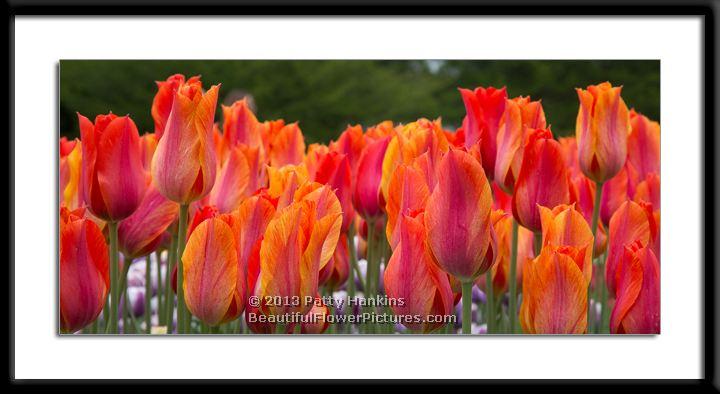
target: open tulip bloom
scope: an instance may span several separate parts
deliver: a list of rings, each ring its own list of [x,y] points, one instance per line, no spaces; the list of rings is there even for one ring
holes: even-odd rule
[[[175,74],[157,83],[157,91],[145,114],[77,116],[80,138],[59,140],[59,331],[64,334],[437,334],[660,334],[660,125],[624,103],[621,88],[606,82],[576,89],[578,100],[575,134],[557,139],[550,126],[540,97],[507,96],[512,87],[460,88],[455,101],[464,116],[449,127],[439,118],[400,123],[389,120],[373,125],[349,125],[325,141],[306,140],[301,120],[259,119],[247,97],[218,108],[219,84],[206,89],[200,76]],[[141,135],[132,117],[150,116],[155,130]]]

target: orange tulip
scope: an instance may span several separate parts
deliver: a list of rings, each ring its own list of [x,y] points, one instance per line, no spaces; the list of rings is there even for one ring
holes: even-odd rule
[[[466,89],[459,88],[464,103],[467,115],[467,127],[464,126],[465,146],[469,148],[479,143],[482,160],[482,165],[488,179],[492,180],[495,173],[498,128],[506,105],[507,97],[506,88],[497,89],[493,87],[484,88],[480,86],[473,91]]]
[[[660,174],[660,124],[650,120],[645,116],[634,111],[630,110],[629,116],[630,120],[631,130],[627,143],[628,155],[627,159],[639,173],[639,178],[644,179],[649,173],[655,173]]]
[[[259,254],[262,240],[268,225],[276,213],[277,201],[272,200],[269,196],[261,194],[246,199],[235,213],[240,231],[238,243],[239,247],[239,257],[240,269],[244,274],[247,279],[248,294],[255,294],[255,288],[259,267]]]
[[[659,263],[651,249],[637,241],[624,248],[624,252],[615,269],[616,299],[610,318],[610,331],[614,334],[660,334],[660,270]]]
[[[94,124],[78,113],[82,142],[82,179],[80,183],[83,187],[83,200],[93,215],[106,221],[116,222],[130,216],[140,205],[147,187],[147,173],[143,170],[140,140],[136,126],[129,116],[119,117],[111,113],[107,115],[97,115]]]
[[[344,154],[345,154],[348,159],[352,174],[352,179],[356,179],[359,160],[365,146],[365,139],[363,135],[363,131],[361,126],[358,125],[354,126],[348,126],[344,132],[340,135],[336,141],[331,141],[329,145],[329,150]]]
[[[242,144],[248,147],[255,148],[260,147],[262,144],[259,122],[254,114],[248,106],[247,97],[240,100],[236,101],[229,107],[222,104],[222,110],[224,119],[223,124],[223,136],[224,144],[229,147],[237,146]]]
[[[60,224],[60,242],[59,246],[60,258],[59,278],[60,282],[60,328],[62,332],[69,333],[76,332],[95,320],[103,309],[110,285],[109,273],[108,248],[103,235],[98,226],[90,220],[83,218],[83,209],[71,212],[64,208],[61,213]]]
[[[610,239],[609,239],[605,278],[610,294],[616,294],[616,275],[617,267],[625,252],[625,247],[635,242],[639,242],[642,247],[646,246],[652,241],[651,230],[651,226],[648,213],[644,207],[632,201],[625,201],[617,210],[613,215],[610,221],[609,228]]]
[[[620,94],[622,87],[613,87],[608,81],[597,85],[589,85],[587,90],[577,89],[580,105],[576,123],[576,135],[578,147],[580,168],[587,177],[596,182],[602,183],[612,178],[620,171],[626,160],[628,137],[631,129],[628,109]]]
[[[538,207],[542,206],[550,208],[569,202],[569,191],[567,169],[562,157],[560,144],[552,138],[552,132],[548,129],[530,130],[524,150],[522,164],[515,187],[515,191],[512,200],[512,208],[513,214],[518,223],[534,232],[541,232],[541,221]]]
[[[187,307],[190,312],[212,327],[235,319],[242,313],[245,303],[245,279],[239,267],[238,255],[239,251],[238,246],[239,230],[236,219],[231,215],[225,214],[204,221],[197,226],[191,234],[182,257],[183,269],[183,290]]]
[[[428,322],[427,316],[450,315],[453,311],[453,295],[447,275],[439,269],[426,245],[426,234],[421,213],[416,219],[403,214],[399,220],[398,243],[392,254],[384,273],[384,286],[389,299],[404,300],[403,304],[391,304],[391,308],[396,315],[403,316],[410,316],[417,315],[422,317],[424,321],[402,321],[403,325],[416,332],[429,333],[445,325],[442,321]]]
[[[495,182],[506,192],[512,195],[516,181],[521,167],[524,144],[529,129],[542,129],[546,127],[545,115],[540,101],[531,101],[529,97],[519,97],[506,101],[505,110],[501,119],[497,136],[497,153],[494,176]]]
[[[308,181],[309,177],[307,170],[304,164],[295,166],[289,165],[280,168],[272,167],[268,167],[269,183],[268,194],[273,198],[278,199],[278,208],[283,208],[290,204],[293,200],[294,195],[297,189],[303,184]]]
[[[591,249],[594,243],[594,238],[591,230],[586,220],[581,213],[576,210],[574,206],[560,205],[551,210],[542,206],[539,207],[542,225],[542,245],[563,246],[571,246],[577,248],[579,253],[582,253],[584,259],[579,265],[587,282],[590,283],[592,276],[592,258]]]
[[[389,185],[388,200],[386,204],[387,216],[386,236],[393,250],[399,241],[399,236],[397,224],[400,218],[404,215],[416,216],[417,213],[423,211],[428,198],[430,195],[430,191],[427,185],[422,171],[411,166],[401,164],[394,172]]]
[[[390,141],[390,137],[385,137],[367,144],[360,158],[358,166],[358,174],[362,174],[356,180],[355,188],[353,196],[353,204],[358,213],[366,220],[380,217],[383,213],[384,203],[380,187],[382,178],[382,168],[384,156]]]
[[[570,190],[570,201],[583,216],[588,223],[591,223],[594,206],[596,188],[597,184],[591,181],[581,173],[571,175],[569,184]],[[605,252],[607,245],[607,231],[605,226],[602,221],[599,221],[593,250],[593,257],[598,257]],[[613,181],[604,184],[607,185]]]
[[[501,210],[494,210],[491,214],[492,225],[497,238],[497,254],[495,262],[491,268],[492,276],[493,291],[495,295],[499,296],[506,292],[511,279],[509,277],[510,259],[512,216]],[[475,280],[475,284],[484,291],[487,291],[486,286],[486,279],[483,277],[479,277]],[[516,281],[520,274],[521,267],[516,273]],[[522,267],[522,259],[517,259]]]
[[[250,169],[245,155],[239,147],[230,148],[227,156],[220,167],[216,180],[208,196],[208,203],[217,207],[221,213],[228,213],[236,209],[246,195],[245,191],[248,185],[250,176]]]
[[[313,307],[303,301],[308,297],[314,297],[318,291],[319,272],[331,259],[339,238],[342,216],[340,204],[330,187],[317,184],[311,185],[298,191],[296,201],[278,212],[275,218],[271,220],[267,227],[260,251],[260,271],[255,295],[259,296],[261,301],[260,309],[263,314],[278,316],[290,313],[306,313]],[[267,296],[286,297],[297,297],[298,303],[266,304]]]
[[[523,290],[522,304],[520,310],[520,322],[524,332],[530,334],[580,334],[585,332],[587,327],[587,290],[589,283],[584,276],[582,267],[585,263],[585,253],[571,246],[559,246],[545,245],[537,258],[525,262],[523,269]]]
[[[126,258],[131,259],[147,255],[154,251],[163,240],[163,236],[170,225],[177,219],[179,208],[177,204],[165,198],[151,185],[137,210],[131,215],[119,223],[118,230],[118,245]]]
[[[652,204],[654,209],[660,209],[660,176],[656,173],[648,173],[645,179],[636,186],[633,200],[638,203],[642,201],[648,202]]]
[[[80,207],[82,198],[80,185],[81,177],[82,144],[79,140],[67,141],[64,136],[60,142],[60,157],[59,174],[60,194],[61,200],[67,208],[72,209]]]
[[[211,191],[216,178],[216,156],[212,138],[213,122],[218,93],[219,85],[213,86],[204,94],[199,84],[183,84],[176,91],[171,112],[166,124],[165,131],[159,141],[152,163],[153,182],[159,191],[167,198],[180,204],[188,204],[205,196]]]
[[[155,126],[155,133],[159,141],[165,131],[168,118],[171,112],[176,91],[185,85],[201,87],[200,76],[195,76],[185,81],[185,76],[181,74],[176,74],[167,78],[167,81],[155,81],[158,86],[158,91],[153,100],[151,112]]]
[[[600,210],[600,219],[605,225],[609,224],[610,219],[619,206],[633,196],[635,187],[638,182],[638,175],[633,165],[628,160],[619,173],[614,177],[602,185],[603,187]]]
[[[154,154],[157,147],[158,141],[156,134],[152,133],[147,133],[140,136],[141,144],[141,155],[142,159],[143,167],[146,172],[151,172],[151,165]]]
[[[456,277],[462,282],[471,281],[488,270],[493,265],[496,247],[491,222],[492,199],[490,186],[479,162],[469,154],[460,150],[452,149],[441,160],[438,167],[438,183],[428,199],[424,218],[428,236],[428,243],[440,267],[446,272]]]
[[[271,166],[280,167],[287,165],[296,165],[302,162],[305,151],[305,144],[303,135],[296,122],[282,127],[272,138],[270,145],[269,157]]]

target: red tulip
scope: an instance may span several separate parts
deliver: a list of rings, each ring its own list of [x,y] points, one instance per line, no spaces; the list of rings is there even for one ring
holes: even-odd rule
[[[388,200],[386,204],[387,215],[387,219],[386,235],[393,250],[399,241],[398,222],[403,215],[416,216],[418,212],[424,211],[427,200],[430,195],[430,191],[427,185],[422,171],[411,166],[401,164],[394,172],[389,185]]]
[[[656,173],[649,173],[643,181],[636,186],[633,200],[638,203],[642,201],[648,202],[652,204],[653,208],[659,210],[660,208],[660,176]]]
[[[637,241],[624,247],[624,252],[615,269],[616,299],[610,319],[610,333],[633,334],[660,334],[660,270],[659,263],[654,254],[647,246],[642,246],[641,242]]]
[[[353,204],[358,213],[366,220],[377,218],[383,214],[384,205],[380,187],[382,176],[382,167],[384,156],[390,140],[387,136],[373,142],[369,142],[362,154],[358,166],[358,174],[363,174],[358,177],[355,187],[353,198]]]
[[[323,184],[327,184],[334,191],[340,202],[342,208],[343,214],[342,232],[344,233],[348,231],[355,213],[352,203],[352,176],[350,164],[348,158],[343,154],[335,152],[329,152],[322,154],[317,154],[317,167],[314,173],[310,175],[310,180]]]
[[[631,132],[628,138],[627,144],[628,154],[628,160],[638,172],[641,179],[644,179],[648,174],[653,173],[660,174],[660,124],[650,120],[646,117],[630,109],[629,117],[630,117]]]
[[[391,304],[391,308],[396,315],[403,316],[417,315],[422,317],[423,321],[403,321],[402,323],[411,330],[423,333],[431,332],[445,325],[442,321],[431,322],[427,321],[428,316],[450,315],[453,310],[453,295],[447,275],[438,268],[426,244],[426,234],[421,213],[416,219],[403,214],[399,220],[398,243],[392,254],[384,273],[384,285],[389,299],[404,300],[403,305],[397,304]]]
[[[220,167],[216,180],[208,196],[208,203],[217,207],[221,213],[229,213],[236,209],[246,195],[246,189],[249,182],[250,174],[250,169],[245,155],[240,147],[231,147],[226,158]]]
[[[428,199],[424,218],[428,236],[428,243],[441,268],[463,282],[471,281],[488,270],[494,261],[496,247],[491,224],[492,199],[490,186],[478,161],[469,154],[460,150],[452,149],[441,160],[438,169],[439,178],[436,187]]]
[[[512,201],[512,209],[515,219],[523,226],[534,232],[539,232],[541,228],[541,221],[538,206],[552,208],[569,202],[569,191],[567,169],[562,157],[560,144],[552,138],[552,132],[548,129],[539,129],[530,131],[524,150],[522,165],[518,176]]]
[[[242,144],[248,147],[257,148],[261,146],[262,142],[259,123],[255,115],[248,106],[247,97],[241,100],[235,101],[230,107],[222,105],[222,110],[224,118],[223,125],[223,139],[227,147],[233,147]]]
[[[153,181],[160,192],[167,198],[180,204],[188,204],[205,196],[210,192],[214,184],[217,171],[215,150],[213,146],[212,130],[219,85],[214,86],[204,94],[198,84],[184,84],[176,91],[172,109],[163,134],[153,158],[152,167]]]
[[[78,114],[82,139],[82,181],[84,202],[95,216],[106,221],[119,221],[131,215],[140,205],[147,187],[147,173],[143,170],[140,140],[136,126],[128,116],[118,117],[114,114],[98,115],[94,124],[85,117]]]
[[[631,129],[628,110],[621,96],[621,87],[613,87],[608,81],[597,85],[590,85],[586,90],[576,89],[580,102],[580,106],[576,123],[576,135],[578,147],[580,168],[587,177],[596,182],[602,183],[612,178],[620,171],[626,160],[628,135]]]
[[[467,127],[463,127],[465,138],[465,145],[468,149],[479,142],[481,146],[482,164],[488,179],[492,180],[495,173],[498,128],[506,105],[507,95],[506,88],[497,89],[493,87],[486,88],[478,87],[473,91],[466,89],[459,89],[464,103],[467,115]]]
[[[603,184],[603,189],[600,210],[600,218],[603,223],[607,225],[610,219],[619,206],[633,196],[635,187],[638,182],[638,176],[637,172],[631,163],[627,161],[619,173],[614,177]]]
[[[110,285],[109,275],[108,248],[103,235],[98,226],[90,220],[82,218],[82,210],[71,212],[64,208],[60,220],[60,266],[59,270],[60,288],[60,327],[62,332],[70,333],[80,330],[96,319],[103,309]]]
[[[176,74],[167,78],[167,81],[155,81],[158,86],[158,91],[153,100],[151,112],[155,126],[155,132],[158,140],[160,140],[166,128],[167,121],[171,111],[176,91],[184,85],[189,85],[201,87],[200,76],[195,76],[185,81],[185,76],[181,74]]]
[[[632,201],[626,201],[619,207],[610,220],[609,229],[610,239],[609,239],[605,278],[610,294],[616,294],[616,275],[617,267],[624,255],[626,246],[636,242],[643,247],[647,246],[653,238],[651,235],[651,226],[648,213],[644,207]]]

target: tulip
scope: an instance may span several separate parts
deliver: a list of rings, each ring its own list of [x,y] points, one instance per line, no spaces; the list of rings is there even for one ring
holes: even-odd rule
[[[625,246],[638,241],[642,247],[646,246],[652,241],[650,224],[648,213],[644,207],[632,201],[625,201],[613,215],[610,221],[609,230],[610,236],[607,255],[605,276],[607,287],[611,294],[615,294],[617,290],[616,281],[616,275],[617,267],[625,252]]]
[[[469,299],[474,279],[488,271],[494,262],[497,246],[491,220],[492,199],[490,186],[480,163],[469,154],[460,150],[452,149],[441,160],[438,167],[439,181],[427,201],[424,220],[427,231],[428,244],[441,269],[455,277],[462,283],[463,305],[463,334],[470,334],[470,303]],[[489,307],[492,303],[488,301],[488,312],[491,312]]]
[[[228,155],[222,164],[213,187],[208,197],[209,204],[216,206],[221,213],[229,213],[236,209],[240,204],[245,195],[245,191],[249,182],[250,172],[248,162],[245,155],[239,147],[234,147],[229,150]]]
[[[59,175],[60,193],[61,201],[68,209],[75,209],[80,207],[82,197],[80,192],[82,187],[80,185],[81,177],[82,143],[78,140],[68,142],[63,136],[60,142],[60,156]]]
[[[576,124],[576,135],[580,168],[587,177],[596,182],[602,183],[612,178],[620,171],[626,160],[628,138],[631,128],[628,109],[620,94],[623,87],[613,87],[608,81],[597,85],[590,85],[586,90],[576,89],[580,103]]]
[[[248,106],[247,98],[236,101],[230,106],[221,105],[224,119],[223,124],[223,135],[224,143],[229,147],[237,146],[242,144],[248,147],[255,148],[262,146],[262,141],[259,123],[255,115]]]
[[[366,220],[374,220],[383,215],[384,203],[380,187],[382,176],[382,167],[384,156],[390,140],[387,136],[373,142],[369,142],[362,154],[358,166],[358,174],[363,174],[357,177],[353,198],[353,204],[358,213]]]
[[[239,234],[239,256],[240,270],[247,279],[247,288],[249,294],[255,294],[257,278],[259,273],[259,263],[261,243],[263,239],[268,225],[275,215],[277,206],[277,201],[270,198],[266,195],[262,194],[247,198],[234,214],[238,222]]]
[[[625,334],[660,334],[660,270],[659,263],[651,249],[637,241],[629,245],[625,246],[623,254],[617,265],[615,273],[617,287],[616,292],[616,301],[610,319],[610,332],[614,334],[618,333]]]
[[[155,126],[155,132],[158,140],[161,138],[166,128],[167,121],[172,109],[175,94],[182,86],[187,85],[201,87],[200,76],[195,76],[185,81],[185,76],[181,74],[176,74],[167,78],[167,81],[155,81],[158,87],[158,91],[153,100],[151,112]]]
[[[157,188],[165,197],[182,205],[186,205],[207,195],[212,189],[216,176],[216,156],[213,147],[212,130],[219,85],[214,86],[204,94],[198,84],[184,84],[176,91],[171,112],[166,124],[165,131],[159,141],[152,163],[153,182]]]
[[[78,114],[82,139],[82,179],[80,183],[83,187],[83,198],[91,213],[97,217],[109,222],[117,222],[131,215],[139,206],[145,193],[147,185],[147,175],[142,166],[140,139],[135,124],[128,116],[118,117],[114,114],[98,115],[94,124],[84,116]]]
[[[638,113],[630,109],[629,117],[630,119],[631,131],[627,141],[627,148],[628,160],[638,172],[641,179],[646,178],[648,174],[653,173],[660,174],[660,124],[650,120],[645,116]]]
[[[352,174],[350,164],[348,158],[343,154],[335,152],[328,152],[323,154],[316,154],[318,162],[315,172],[311,175],[310,180],[323,184],[327,184],[335,193],[341,204],[343,215],[343,221],[341,230],[344,234],[349,230],[352,220],[355,214],[352,202]]]
[[[512,216],[501,210],[494,210],[491,214],[493,229],[496,235],[498,249],[496,259],[491,269],[492,285],[494,296],[499,297],[506,291],[511,280],[513,280],[509,275],[510,261],[511,239]],[[475,282],[478,288],[482,289],[486,293],[488,290],[485,279],[478,277]],[[516,282],[518,276],[516,272]]]
[[[318,291],[318,273],[331,259],[339,237],[342,218],[340,203],[328,186],[313,184],[314,190],[309,187],[299,191],[296,200],[284,209],[280,210],[267,226],[260,250],[260,272],[255,295],[259,296],[261,301],[260,309],[263,314],[279,316],[291,313],[305,314],[313,307],[303,302],[307,297],[314,297]],[[266,304],[267,296],[297,298],[300,303]]]
[[[185,300],[187,307],[191,313],[210,326],[215,326],[235,319],[244,311],[245,299],[245,279],[239,269],[238,255],[239,251],[237,242],[239,230],[236,219],[226,214],[217,217],[211,218],[200,223],[190,236],[182,257],[182,265],[184,281],[182,283]]]
[[[543,247],[539,256],[532,260],[526,260],[523,270],[523,297],[520,313],[520,322],[524,332],[531,334],[580,334],[585,332],[587,327],[587,290],[589,283],[584,276],[582,267],[585,263],[585,252],[571,246],[562,246],[558,247],[548,244]]]
[[[302,162],[305,151],[305,144],[303,135],[296,122],[282,127],[272,138],[269,152],[270,165],[276,167],[281,167],[287,165],[296,165]]]
[[[155,251],[162,241],[167,230],[177,218],[179,208],[177,204],[165,198],[151,185],[137,210],[130,216],[119,223],[118,232],[119,247],[126,258],[131,259],[147,255]]]
[[[398,241],[384,273],[384,284],[389,299],[404,300],[403,305],[397,304],[390,304],[391,308],[396,315],[403,316],[416,315],[424,317],[422,322],[411,321],[403,322],[405,326],[416,332],[425,333],[431,332],[445,325],[442,321],[430,322],[425,321],[428,316],[449,315],[453,312],[453,294],[451,290],[447,275],[439,269],[426,245],[426,235],[422,214],[415,218],[403,214],[399,219]]]
[[[479,143],[482,160],[482,165],[488,179],[492,180],[495,173],[497,142],[497,135],[501,119],[506,106],[507,96],[506,88],[497,89],[493,87],[486,88],[478,87],[473,91],[466,89],[459,89],[464,103],[467,115],[467,127],[463,127],[465,139],[465,146],[469,148]]]
[[[619,173],[613,178],[602,185],[602,193],[600,209],[600,219],[605,225],[609,224],[610,219],[619,206],[633,196],[635,187],[639,181],[637,172],[631,163],[627,161]]]
[[[319,285],[323,286],[331,292],[338,290],[348,279],[350,271],[349,255],[347,233],[341,232],[336,249],[333,256],[319,273]]]
[[[399,236],[397,223],[403,215],[415,216],[419,212],[423,211],[430,193],[422,171],[411,166],[401,164],[394,172],[389,185],[388,199],[386,204],[386,208],[388,217],[386,231],[386,236],[390,243],[392,249],[394,249],[399,241]]]
[[[82,210],[71,212],[64,208],[60,220],[60,242],[59,246],[60,260],[59,274],[60,284],[60,328],[62,332],[69,333],[75,332],[83,328],[95,320],[103,309],[110,286],[108,253],[108,248],[103,235],[98,226],[90,220],[83,218]]]
[[[296,191],[300,186],[308,181],[309,177],[307,169],[304,164],[295,166],[289,165],[280,168],[272,167],[268,167],[269,187],[267,192],[269,196],[278,200],[277,208],[283,208],[290,204],[293,200],[294,195]]]
[[[595,203],[594,199],[596,195],[597,184],[586,177],[580,172],[570,176],[570,180],[569,184],[570,190],[570,201],[583,216],[588,223],[591,223]],[[605,252],[607,245],[607,231],[605,226],[602,221],[599,221],[597,230],[595,236],[595,241],[593,251],[593,257],[597,258]],[[603,186],[613,183],[619,176],[617,176],[612,180],[604,184]]]
[[[428,243],[441,268],[446,272],[464,282],[470,282],[490,268],[494,260],[493,254],[495,247],[491,239],[491,218],[492,200],[490,186],[479,163],[467,153],[460,150],[450,150],[441,160],[438,169],[439,177],[437,185],[427,201],[424,217],[428,235]]]
[[[560,205],[551,210],[542,206],[539,207],[542,225],[542,245],[563,246],[571,246],[577,248],[583,255],[584,260],[579,265],[583,273],[585,280],[590,283],[592,276],[592,256],[591,249],[594,244],[594,238],[587,222],[581,213],[576,210],[574,206],[568,205]]]
[[[645,179],[636,186],[633,200],[639,203],[642,201],[648,202],[652,204],[654,209],[660,209],[660,176],[656,173],[648,173]]]
[[[348,126],[345,131],[343,131],[336,141],[331,141],[329,145],[329,150],[344,154],[348,159],[352,174],[352,180],[356,179],[358,164],[365,145],[365,139],[363,135],[363,131],[361,126],[357,125],[355,126]]]
[[[559,143],[552,138],[552,132],[548,129],[539,129],[530,131],[524,150],[522,164],[515,187],[515,191],[512,200],[512,207],[513,215],[519,224],[534,232],[541,232],[541,220],[538,206],[552,208],[569,202],[569,190],[566,166],[562,159],[562,154]]]
[[[528,130],[533,129],[544,129],[546,125],[545,116],[540,101],[531,101],[529,97],[520,97],[506,101],[505,110],[501,119],[497,136],[497,153],[494,178],[497,183],[506,193],[513,194],[515,182],[520,171],[524,144]]]

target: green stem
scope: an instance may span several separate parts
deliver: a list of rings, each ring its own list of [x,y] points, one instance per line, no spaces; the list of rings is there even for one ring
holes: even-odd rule
[[[495,333],[495,313],[494,294],[492,274],[492,269],[488,269],[485,275],[486,283],[486,300],[487,314],[486,318],[487,322],[487,333],[491,334]]]
[[[471,334],[472,318],[472,293],[473,281],[462,282],[462,306],[463,310],[462,317],[462,334],[466,335]]]
[[[512,220],[511,247],[510,254],[509,285],[509,304],[508,308],[509,320],[509,333],[516,333],[516,320],[518,312],[517,307],[517,278],[516,280],[518,245],[518,238],[519,228],[518,223],[513,217]]]
[[[593,235],[593,244],[590,249],[593,251],[599,222],[599,216],[601,204],[603,184],[602,182],[596,182],[596,187],[591,227]],[[596,325],[594,321],[595,319],[595,314],[593,308],[590,307],[590,295],[592,294],[591,283],[589,283],[588,286],[587,298],[588,308],[587,322],[588,326],[587,331],[589,334]],[[596,275],[596,291],[599,295],[598,289],[602,289],[604,286],[604,272],[598,272],[593,274]],[[596,304],[600,299],[596,295],[595,300]],[[604,301],[602,305],[604,311],[606,305]],[[596,330],[600,330],[598,326]]]
[[[180,207],[178,222],[178,232],[177,273],[177,284],[178,332],[180,334],[184,334],[188,332],[190,317],[185,302],[183,284],[183,264],[182,259],[186,243],[187,222],[188,208],[188,204],[181,204]]]
[[[377,275],[375,272],[375,248],[376,246],[374,241],[375,225],[374,220],[368,219],[367,222],[368,228],[367,237],[366,268],[366,274],[364,292],[364,296],[366,299],[374,296],[375,292],[375,286]],[[366,322],[366,333],[373,333],[374,329],[374,324],[370,322]],[[370,305],[365,308],[369,313],[373,309]]]
[[[609,319],[610,313],[608,288],[604,284],[603,280],[603,285],[601,289],[601,299],[602,303],[601,316],[601,324],[598,328],[598,332],[603,333],[609,333]],[[602,255],[601,265],[599,271],[600,276],[604,277],[606,261],[606,255]]]
[[[158,320],[158,324],[162,326],[162,311],[164,311],[163,304],[163,285],[161,267],[161,253],[159,248],[155,253],[156,261],[156,289]]]
[[[120,297],[119,275],[118,242],[118,222],[108,222],[109,235],[110,241],[110,286],[111,290],[109,318],[109,334],[118,334],[118,304]]]
[[[347,287],[348,300],[354,299],[355,295],[355,271],[357,268],[357,260],[355,254],[354,231],[353,226],[350,226],[348,233],[348,249],[349,257],[351,265],[349,272]],[[345,305],[345,312],[346,316],[350,316],[352,312],[350,305]],[[347,328],[347,333],[352,333],[352,324],[346,322]]]
[[[145,309],[144,318],[146,326],[146,332],[148,335],[151,331],[151,305],[152,287],[151,278],[152,280],[151,269],[152,268],[151,261],[149,253],[146,257],[146,261],[145,294]]]
[[[171,334],[173,330],[173,314],[175,303],[175,299],[172,288],[172,271],[174,270],[177,251],[178,238],[176,234],[172,238],[171,247],[168,253],[168,260],[166,265],[165,286],[165,312],[164,323],[167,327],[167,334]]]

